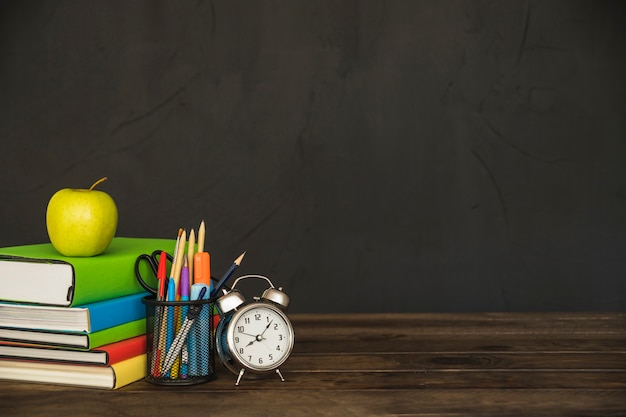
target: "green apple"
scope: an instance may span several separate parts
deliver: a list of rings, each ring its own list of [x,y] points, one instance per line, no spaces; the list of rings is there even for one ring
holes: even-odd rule
[[[117,206],[111,196],[102,191],[94,190],[95,186],[108,178],[105,177],[95,182],[89,189],[75,189],[67,188],[59,190],[51,198],[46,209],[46,224],[49,237],[52,244],[57,251],[63,255],[74,257],[86,257],[98,255],[106,250],[114,237],[117,228],[118,218]]]

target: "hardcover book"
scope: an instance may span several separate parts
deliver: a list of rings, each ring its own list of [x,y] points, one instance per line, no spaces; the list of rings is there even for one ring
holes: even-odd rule
[[[8,342],[0,342],[0,357],[15,359],[21,359],[57,362],[91,364],[104,366],[111,365],[126,359],[146,353],[146,336],[142,335],[108,344],[91,350],[87,350],[39,346]]]
[[[70,347],[86,349],[93,349],[104,345],[144,334],[146,334],[146,318],[136,320],[116,326],[91,333],[81,332],[58,332],[30,329],[22,329],[0,328],[0,340],[44,345],[62,347]]]
[[[141,293],[110,299],[73,307],[66,307],[35,305],[11,303],[0,303],[0,327],[75,332],[94,332],[143,318],[146,314],[145,305],[140,300],[151,293],[143,292]]]
[[[143,354],[106,366],[66,364],[36,361],[0,359],[0,380],[66,385],[114,390],[144,378],[147,372],[147,354]]]
[[[135,279],[134,268],[136,258],[141,254],[161,250],[172,253],[177,241],[169,239],[116,237],[103,254],[91,257],[66,257],[58,253],[50,243],[18,246],[0,248],[0,300],[21,303],[33,303],[68,307],[90,303],[146,291]]]

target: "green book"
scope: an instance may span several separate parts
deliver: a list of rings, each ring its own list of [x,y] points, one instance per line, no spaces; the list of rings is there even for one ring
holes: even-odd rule
[[[0,340],[31,344],[84,349],[92,349],[122,340],[141,335],[146,334],[146,319],[143,318],[92,333],[82,332],[58,332],[33,329],[22,329],[0,328]]]
[[[163,250],[171,254],[175,251],[176,240],[170,239],[115,237],[105,253],[91,257],[66,257],[57,252],[51,243],[17,246],[0,248],[0,301],[22,303],[29,303],[70,307],[139,293],[146,290],[137,282],[134,270],[136,258],[141,254],[149,254],[156,250]],[[156,283],[148,269],[144,268],[142,276],[154,287]]]
[[[91,333],[84,334],[87,338],[87,344],[84,348],[92,349],[106,345],[115,342],[147,333],[146,332],[146,319],[140,319],[106,329]]]

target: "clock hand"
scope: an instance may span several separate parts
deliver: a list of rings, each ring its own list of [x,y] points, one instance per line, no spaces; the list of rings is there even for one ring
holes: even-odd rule
[[[260,335],[262,339],[264,334],[272,323],[273,321],[272,319],[267,325],[261,334],[262,335]]]
[[[249,346],[258,340],[262,340],[258,338],[260,335],[255,336],[255,335],[248,333],[240,333],[247,336],[253,337],[253,339],[245,346],[247,347]]]
[[[253,340],[249,342],[246,346],[247,347],[253,344],[254,344],[255,341],[261,341],[266,339],[263,336],[264,334],[273,322],[273,320],[271,320],[266,326],[262,333],[258,335],[254,335],[242,332],[241,334],[249,336],[254,338]]]
[[[251,341],[246,347],[251,345],[252,344],[256,341],[260,341],[262,342],[268,339],[264,338],[264,334],[270,326],[272,324],[273,320],[269,322],[265,328],[262,333],[255,337],[255,340]],[[266,343],[262,343],[267,346]]]

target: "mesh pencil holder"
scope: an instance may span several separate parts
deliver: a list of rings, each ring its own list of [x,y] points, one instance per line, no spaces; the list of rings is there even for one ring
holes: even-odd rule
[[[148,382],[161,385],[190,385],[206,382],[214,379],[215,371],[215,350],[213,334],[213,326],[215,299],[208,299],[189,301],[157,301],[153,295],[142,299],[146,307],[147,361],[147,374],[145,378]]]

